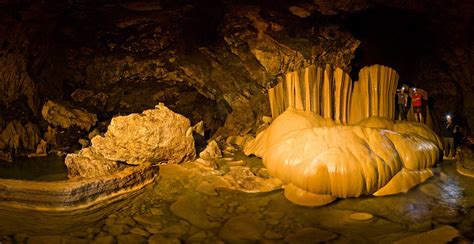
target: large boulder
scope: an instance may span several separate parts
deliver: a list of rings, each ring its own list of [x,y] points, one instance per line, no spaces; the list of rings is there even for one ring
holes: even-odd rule
[[[153,109],[147,110],[140,114],[135,113],[125,116],[118,116],[113,118],[104,136],[97,136],[92,139],[92,146],[96,152],[100,153],[104,158],[115,161],[123,161],[129,164],[140,164],[144,162],[159,163],[179,163],[184,161],[193,159],[195,155],[194,141],[190,125],[190,121],[182,115],[175,113],[161,103]]]

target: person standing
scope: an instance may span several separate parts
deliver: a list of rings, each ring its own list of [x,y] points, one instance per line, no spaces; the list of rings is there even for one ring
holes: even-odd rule
[[[423,98],[422,94],[419,93],[415,87],[413,90],[414,92],[412,97],[412,101],[413,111],[415,115],[415,120],[418,122],[422,122],[422,118],[423,119],[421,114],[422,110],[422,98]]]
[[[442,133],[443,137],[444,154],[444,158],[455,158],[456,154],[456,150],[454,141],[455,135],[458,131],[459,130],[459,126],[455,125],[451,116],[447,114],[447,121]]]
[[[397,94],[397,100],[399,111],[399,116],[400,120],[407,120],[407,113],[408,99],[408,95],[406,91],[404,85],[399,92]]]

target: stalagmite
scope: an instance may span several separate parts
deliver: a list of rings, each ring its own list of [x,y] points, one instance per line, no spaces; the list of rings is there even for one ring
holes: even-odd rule
[[[392,119],[395,115],[394,100],[399,77],[396,71],[388,67],[381,65],[374,65],[369,67],[365,67],[359,71],[359,81],[356,81],[354,87],[354,93],[352,94],[351,109],[352,111],[349,123],[352,124],[356,123],[361,120],[373,116],[378,116]]]
[[[270,175],[280,179],[285,185],[285,196],[294,203],[305,206],[319,206],[330,203],[338,197],[345,198],[371,194],[379,196],[405,192],[432,176],[431,168],[438,160],[442,146],[439,137],[424,124],[405,122],[394,123],[395,105],[394,100],[399,77],[396,71],[383,65],[375,65],[363,68],[359,74],[359,80],[353,83],[348,74],[339,68],[334,69],[328,65],[323,68],[312,65],[302,70],[286,74],[285,80],[269,90],[269,96],[273,118],[272,124],[244,146],[245,155],[254,154],[261,157]]]
[[[311,111],[324,117],[332,119],[339,123],[346,124],[349,120],[349,112],[352,89],[352,81],[347,73],[339,68],[333,69],[329,64],[323,68],[312,65],[303,70],[287,73],[284,81],[269,90],[269,98],[273,119],[282,113],[289,107],[307,111]]]
[[[333,87],[332,80],[333,82],[332,71],[329,65],[327,65],[324,71],[324,75],[322,88],[322,104],[323,112],[322,116],[325,118],[332,118],[333,113],[332,109],[333,109],[332,99],[333,100],[331,95],[333,94]]]
[[[267,129],[258,134],[256,139],[247,144],[244,149],[246,155],[253,154],[263,158],[263,162],[271,176],[278,178],[286,184],[285,195],[288,199],[296,204],[307,206],[318,206],[332,201],[335,196],[343,198],[374,194],[382,189],[378,194],[394,194],[406,191],[410,188],[424,181],[431,176],[428,170],[438,161],[439,149],[436,142],[426,138],[437,138],[435,134],[424,126],[417,127],[397,125],[385,118],[373,117],[364,120],[354,126],[341,126],[330,119],[326,119],[312,112],[289,108],[284,113],[277,117]],[[405,134],[393,131],[394,127],[404,128]],[[417,130],[427,134],[423,136],[416,134]]]

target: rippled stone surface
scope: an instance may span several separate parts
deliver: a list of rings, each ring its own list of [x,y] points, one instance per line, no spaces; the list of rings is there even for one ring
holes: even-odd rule
[[[108,205],[101,205],[91,209],[52,215],[18,209],[0,209],[2,216],[0,220],[1,240],[27,239],[46,235],[51,238],[90,242],[95,241],[116,241],[138,235],[148,240],[152,243],[190,241],[213,243],[237,239],[266,241],[305,240],[315,233],[324,233],[324,240],[330,240],[334,242],[369,242],[386,243],[418,236],[425,238],[432,238],[434,234],[447,230],[453,240],[474,240],[473,232],[474,222],[474,179],[460,175],[456,171],[456,161],[442,161],[440,166],[433,169],[434,176],[406,193],[383,197],[365,197],[353,199],[340,199],[327,206],[312,208],[297,206],[288,201],[281,190],[253,194],[227,189],[228,185],[222,183],[230,170],[229,162],[242,160],[245,166],[239,167],[250,167],[252,172],[257,172],[264,166],[257,157],[246,157],[238,152],[223,151],[223,158],[217,161],[218,169],[201,168],[192,163],[162,166],[160,170],[160,178],[154,186],[146,189],[138,195],[134,194]],[[183,209],[176,211],[177,205],[187,208],[182,202],[184,197],[192,206],[192,214],[199,217],[190,221],[190,212]],[[370,221],[357,221],[350,217],[358,213],[366,213],[374,216]],[[202,186],[202,181],[214,186],[216,194],[210,194],[206,191],[198,191]],[[114,228],[107,227],[116,225],[126,231],[117,237]],[[212,228],[202,228],[198,223],[212,223]],[[257,230],[250,230],[244,225],[253,226],[256,222],[259,226]],[[240,216],[252,216],[248,221]],[[61,224],[62,228],[47,228]],[[67,224],[76,221],[74,226]]]

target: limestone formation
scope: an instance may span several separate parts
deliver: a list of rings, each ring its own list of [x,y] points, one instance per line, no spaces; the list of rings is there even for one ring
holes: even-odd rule
[[[392,69],[388,67],[380,65],[375,65],[362,69],[359,75],[360,80],[353,83],[348,73],[339,68],[333,68],[329,65],[322,67],[312,65],[299,71],[290,72],[286,74],[286,79],[272,88],[268,90],[271,109],[273,118],[275,118],[289,107],[307,111],[311,111],[324,117],[333,119],[337,123],[346,125],[356,123],[363,119],[375,116],[394,118],[395,110],[395,104],[390,98],[395,96],[396,89],[398,82],[398,74]]]
[[[145,162],[160,163],[179,163],[188,160],[193,159],[195,155],[194,142],[190,125],[190,121],[182,115],[175,113],[162,104],[158,104],[154,109],[147,110],[140,114],[132,114],[125,116],[118,116],[113,118],[104,136],[96,136],[91,140],[93,150],[109,160],[118,161],[123,161],[129,164],[140,164]]]
[[[347,73],[339,68],[334,69],[328,65],[324,68],[312,65],[302,70],[288,73],[285,80],[269,90],[269,96],[272,114],[274,119],[289,107],[307,111],[311,111],[324,117],[334,119],[337,123],[347,124],[349,112],[352,87],[352,81]]]
[[[40,141],[40,133],[38,127],[34,124],[30,122],[24,126],[18,121],[12,121],[7,124],[5,129],[0,133],[0,139],[3,143],[3,147],[0,147],[0,149],[4,149],[13,151],[18,152],[23,150],[24,151],[35,152],[36,148]]]
[[[51,101],[45,103],[42,109],[42,114],[43,118],[51,124],[55,126],[60,126],[63,128],[68,128],[72,126],[76,126],[84,130],[89,131],[92,126],[97,122],[97,115],[90,113],[85,110],[81,108],[75,108],[63,105],[59,103]]]
[[[208,142],[208,144],[204,150],[199,154],[200,158],[207,159],[213,159],[222,157],[222,153],[216,141],[214,140],[212,140]]]
[[[337,197],[357,197],[363,195],[386,195],[404,192],[433,175],[429,169],[437,162],[439,155],[439,149],[436,143],[414,133],[400,133],[386,129],[358,125],[352,126],[342,126],[331,123],[314,113],[307,111],[296,110],[291,107],[278,117],[274,121],[267,129],[259,134],[255,140],[247,144],[244,150],[246,154],[254,154],[261,157],[271,176],[281,179],[286,185],[285,196],[295,203],[307,206],[318,206],[332,201]],[[386,120],[377,118],[371,118],[370,123],[366,122],[361,124],[373,124],[393,128],[393,124]]]
[[[103,158],[100,154],[95,153],[89,148],[84,148],[77,154],[68,154],[65,159],[65,163],[68,169],[68,177],[75,177],[77,176],[90,178],[107,175],[111,174],[118,171],[118,164],[114,161]]]
[[[350,106],[350,118],[349,122],[352,124],[356,123],[360,120],[374,116],[384,117],[393,119],[395,115],[395,108],[394,99],[398,82],[399,76],[397,72],[389,67],[381,65],[371,65],[373,66],[365,67],[359,71],[359,81],[354,82],[354,86]]]

